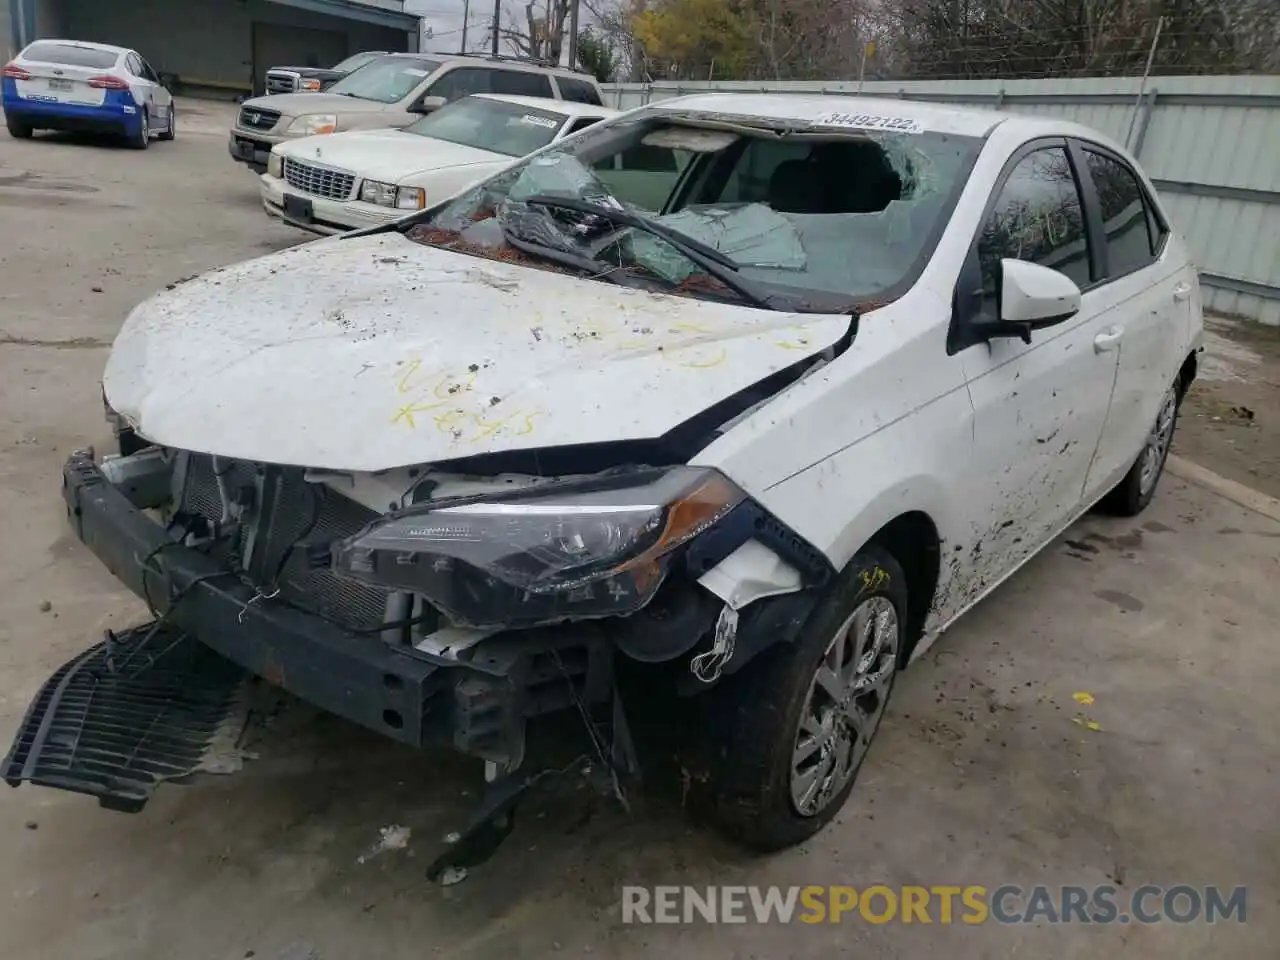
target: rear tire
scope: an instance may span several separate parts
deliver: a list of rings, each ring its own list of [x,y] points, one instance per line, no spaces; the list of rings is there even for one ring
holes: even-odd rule
[[[137,132],[129,136],[128,141],[130,146],[135,149],[142,150],[147,149],[150,143],[150,126],[149,117],[145,109],[141,112],[139,128]]]
[[[701,758],[693,778],[715,826],[743,845],[759,852],[773,852],[801,843],[821,830],[845,804],[883,715],[905,647],[908,612],[906,580],[898,561],[880,547],[871,544],[858,554],[828,589],[793,642],[778,644],[705,695]]]
[[[176,139],[176,110],[175,106],[171,104],[168,113],[168,126],[165,131],[157,135],[157,139],[163,141],[172,141]]]
[[[1175,381],[1163,398],[1156,420],[1136,461],[1122,480],[1098,504],[1099,512],[1120,517],[1133,517],[1144,511],[1153,498],[1171,447],[1182,396],[1180,381]]]
[[[34,131],[32,127],[15,119],[6,117],[6,126],[9,133],[14,139],[28,139],[32,137]]]

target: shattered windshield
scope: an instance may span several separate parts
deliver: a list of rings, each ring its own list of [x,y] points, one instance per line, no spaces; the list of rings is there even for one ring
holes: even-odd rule
[[[785,130],[767,128],[755,118],[716,118],[716,122],[654,111],[605,124],[517,164],[408,225],[409,239],[479,255],[589,273],[596,279],[701,297],[740,300],[792,310],[834,309],[901,295],[924,267],[982,143],[979,139],[919,130],[821,129],[796,124]]]
[[[526,155],[550,143],[565,121],[565,115],[547,110],[478,97],[469,97],[450,104],[404,128],[406,132],[514,157]]]

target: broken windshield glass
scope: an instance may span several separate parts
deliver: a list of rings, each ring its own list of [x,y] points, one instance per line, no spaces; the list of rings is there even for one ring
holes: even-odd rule
[[[638,281],[710,297],[735,295],[699,256],[662,236],[662,227],[724,255],[735,267],[732,277],[755,292],[773,292],[814,309],[885,299],[904,291],[923,267],[971,169],[981,140],[920,130],[809,131],[703,127],[683,115],[677,123],[656,111],[598,125],[574,140],[545,149],[411,223],[427,223],[432,229],[465,232],[469,243],[503,245],[505,233],[633,277]],[[589,206],[639,215],[645,223],[628,223],[590,211]],[[548,209],[530,199],[563,197],[580,203]],[[473,224],[495,217],[504,229],[473,231]]]

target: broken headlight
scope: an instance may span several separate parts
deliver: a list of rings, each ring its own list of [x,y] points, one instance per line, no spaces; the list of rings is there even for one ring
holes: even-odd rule
[[[640,609],[652,598],[665,576],[676,550],[723,517],[746,497],[717,471],[686,467],[646,470],[578,483],[555,484],[519,494],[412,507],[375,522],[359,533],[333,546],[333,567],[343,576],[422,595],[457,622],[474,626],[531,626],[558,620],[623,615]]]

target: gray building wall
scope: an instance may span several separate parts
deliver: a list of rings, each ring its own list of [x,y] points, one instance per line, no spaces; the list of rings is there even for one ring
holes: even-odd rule
[[[1088,125],[1129,146],[1155,183],[1165,209],[1187,241],[1200,272],[1207,308],[1280,326],[1280,76],[1158,77],[1149,80],[1140,103],[1138,78],[1092,78],[954,81],[869,81],[861,86],[863,96],[902,98],[981,106],[1019,113],[1057,116]],[[860,85],[855,81],[801,82],[684,82],[606,85],[606,103],[624,109],[680,95],[714,91],[839,94],[856,103]]]
[[[33,0],[34,5],[36,37],[64,37],[64,29],[59,0]]]

